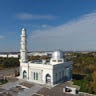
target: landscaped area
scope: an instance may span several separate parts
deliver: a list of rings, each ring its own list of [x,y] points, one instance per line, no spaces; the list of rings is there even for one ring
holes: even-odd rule
[[[83,79],[81,80],[73,80],[74,84],[73,82],[74,85],[79,85],[80,87],[80,92],[87,92],[91,94],[93,93],[93,91],[89,85],[88,81],[87,81]]]
[[[9,81],[6,79],[0,79],[0,85],[7,83]]]
[[[90,52],[86,53],[80,52],[74,52],[69,54],[71,55],[69,56],[67,56],[67,58],[72,60],[73,62],[73,75],[74,73],[76,78],[73,78],[73,81],[75,85],[79,85],[80,87],[80,91],[83,92],[89,93],[96,94],[96,52]]]

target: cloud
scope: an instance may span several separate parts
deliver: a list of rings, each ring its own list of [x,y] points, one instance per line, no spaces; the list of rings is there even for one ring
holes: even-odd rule
[[[4,36],[0,35],[0,39],[6,38]]]
[[[56,18],[56,16],[50,15],[46,15],[36,14],[24,13],[18,13],[20,14],[16,14],[16,18],[20,19],[21,20],[52,20]]]
[[[37,29],[37,28],[41,29],[40,28],[46,29],[47,28],[51,28],[52,26],[45,24],[42,24],[38,25],[32,25],[30,26]]]
[[[59,49],[68,50],[96,50],[96,12],[91,12],[93,13],[86,14],[82,16],[75,20],[73,20],[71,21],[56,27],[52,27],[48,29],[42,30],[37,30],[33,32],[32,33],[29,39],[30,39],[29,42],[30,46],[28,47],[33,50],[51,50],[61,48]]]

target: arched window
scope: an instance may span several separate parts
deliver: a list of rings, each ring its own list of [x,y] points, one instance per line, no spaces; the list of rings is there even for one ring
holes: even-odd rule
[[[24,69],[23,74],[23,79],[26,79],[27,77],[27,73]]]

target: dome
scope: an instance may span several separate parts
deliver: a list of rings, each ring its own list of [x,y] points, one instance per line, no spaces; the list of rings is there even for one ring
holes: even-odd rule
[[[64,53],[62,51],[58,50],[59,51],[54,51],[52,55],[52,58],[55,59],[60,59],[64,57]]]

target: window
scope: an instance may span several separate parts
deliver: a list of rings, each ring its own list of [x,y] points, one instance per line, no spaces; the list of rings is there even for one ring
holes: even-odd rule
[[[51,60],[54,62],[56,62],[56,60]]]
[[[55,73],[55,78],[57,83],[57,73]]]
[[[55,73],[56,78],[57,77],[57,73]]]
[[[23,79],[26,79],[27,77],[27,73],[24,69],[23,74]]]
[[[62,72],[62,79],[64,76],[64,69]]]
[[[62,62],[62,60],[58,60],[58,62]]]
[[[63,73],[64,75],[62,76],[65,76],[65,71],[63,69]]]
[[[60,81],[61,79],[61,72],[59,72],[60,79],[59,77]]]
[[[35,79],[35,71],[34,73],[34,81]]]
[[[36,73],[36,80],[38,80],[38,73]]]
[[[34,72],[34,80],[38,80],[38,73],[36,72]]]

